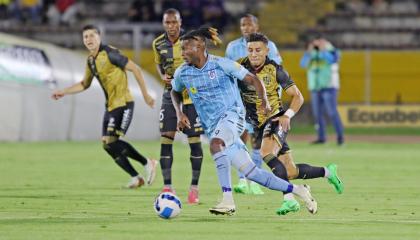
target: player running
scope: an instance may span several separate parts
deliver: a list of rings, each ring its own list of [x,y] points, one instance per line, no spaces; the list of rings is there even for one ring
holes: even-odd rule
[[[216,30],[211,28],[202,28],[190,32],[181,37],[181,42],[182,55],[186,63],[182,65],[176,70],[172,84],[172,90],[171,95],[178,118],[178,127],[182,129],[192,127],[186,115],[181,110],[181,94],[186,88],[201,120],[203,127],[210,140],[210,151],[215,162],[219,182],[223,195],[222,201],[214,207],[209,209],[210,213],[216,214],[231,215],[236,211],[232,193],[230,167],[231,163],[249,179],[271,189],[288,193],[293,193],[302,198],[310,209],[316,210],[316,202],[305,185],[293,185],[277,177],[266,170],[258,168],[252,161],[240,137],[244,130],[245,118],[245,110],[241,100],[239,90],[237,86],[237,79],[250,84],[255,88],[261,103],[261,109],[267,114],[271,112],[264,86],[258,78],[239,64],[228,59],[208,54],[206,46],[206,39],[210,39],[216,43],[220,43]]]
[[[338,193],[342,193],[343,189],[343,185],[337,174],[337,165],[331,164],[326,167],[316,167],[305,164],[295,164],[289,147],[286,140],[287,135],[290,128],[290,119],[298,112],[304,101],[303,97],[300,91],[283,67],[272,60],[268,58],[268,39],[265,35],[258,33],[251,33],[247,39],[248,57],[238,60],[244,67],[261,79],[265,87],[271,111],[268,115],[264,114],[258,110],[262,103],[257,94],[255,88],[240,81],[238,83],[246,110],[246,119],[255,127],[256,141],[264,161],[270,168],[275,175],[287,181],[289,179],[307,179],[325,177],[335,188]],[[284,215],[290,212],[297,212],[300,208],[299,203],[294,199],[293,194],[286,193],[281,207],[276,211],[280,215]],[[290,106],[286,111],[282,104],[279,89],[283,89],[287,95],[291,97]],[[312,208],[310,213],[315,213]]]
[[[52,95],[53,99],[58,100],[66,95],[79,93],[89,88],[94,77],[98,80],[104,92],[106,100],[106,110],[103,118],[102,135],[103,148],[125,172],[132,176],[127,186],[129,188],[136,188],[140,187],[146,183],[150,185],[154,180],[157,160],[147,159],[142,155],[130,144],[120,139],[127,131],[132,119],[134,107],[134,101],[128,87],[126,71],[132,72],[139,85],[144,99],[147,105],[153,108],[154,100],[149,94],[141,71],[137,65],[125,56],[120,53],[119,50],[111,46],[102,44],[99,30],[96,26],[88,25],[84,27],[82,32],[84,45],[89,50],[89,54],[86,65],[85,75],[82,81],[64,89],[55,91]],[[143,165],[146,171],[145,178],[139,174],[129,162],[128,158],[134,159]]]

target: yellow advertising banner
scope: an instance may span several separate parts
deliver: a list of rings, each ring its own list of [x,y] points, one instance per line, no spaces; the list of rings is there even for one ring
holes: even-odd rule
[[[420,127],[420,105],[369,105],[371,106],[363,105],[345,105],[337,107],[342,120],[344,126],[347,127]]]

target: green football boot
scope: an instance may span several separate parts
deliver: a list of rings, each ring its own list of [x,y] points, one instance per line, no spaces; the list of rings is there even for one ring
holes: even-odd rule
[[[300,205],[298,201],[294,199],[290,199],[292,200],[283,200],[282,206],[276,210],[276,213],[279,215],[285,215],[289,213],[290,212],[296,212],[300,210]]]
[[[325,168],[327,168],[330,174],[330,175],[328,178],[328,182],[333,185],[335,189],[338,194],[342,194],[343,192],[344,187],[343,183],[339,178],[337,172],[337,165],[335,164],[330,164]]]
[[[264,193],[258,183],[256,183],[252,181],[251,181],[249,185],[249,188],[250,194],[257,195],[263,195]]]
[[[239,193],[246,194],[250,194],[250,191],[247,180],[245,179],[240,179],[238,184],[233,187],[234,188],[234,192]]]

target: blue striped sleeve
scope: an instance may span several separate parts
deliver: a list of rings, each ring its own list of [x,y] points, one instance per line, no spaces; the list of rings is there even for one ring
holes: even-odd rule
[[[243,67],[243,66],[236,62],[226,58],[219,58],[218,61],[219,66],[224,70],[224,72],[231,76],[232,76],[242,81],[249,72],[248,70]]]
[[[180,75],[181,69],[183,67],[178,67],[175,72],[173,80],[171,82],[172,87],[174,91],[178,92],[182,92],[186,86],[182,83]]]

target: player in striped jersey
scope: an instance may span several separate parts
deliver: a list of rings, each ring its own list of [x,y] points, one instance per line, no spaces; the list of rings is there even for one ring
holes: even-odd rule
[[[206,46],[206,39],[210,39],[214,42],[220,43],[215,29],[209,28],[202,28],[190,32],[183,36],[181,45],[182,53],[185,63],[176,70],[172,84],[172,90],[171,95],[178,118],[178,129],[191,127],[188,118],[181,112],[181,93],[186,88],[202,122],[204,130],[210,140],[210,151],[215,162],[217,173],[223,196],[222,202],[209,209],[212,214],[232,215],[235,211],[235,206],[232,195],[230,169],[231,164],[249,179],[271,189],[288,193],[292,192],[303,199],[309,207],[316,208],[316,202],[305,185],[293,185],[277,177],[264,169],[257,168],[251,159],[240,137],[244,130],[245,118],[245,111],[237,85],[237,80],[244,81],[251,85],[255,88],[261,103],[261,110],[268,114],[270,110],[264,86],[256,76],[234,61],[208,54]]]

